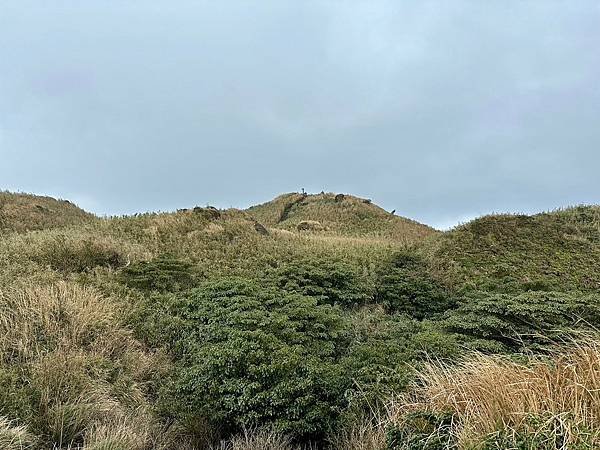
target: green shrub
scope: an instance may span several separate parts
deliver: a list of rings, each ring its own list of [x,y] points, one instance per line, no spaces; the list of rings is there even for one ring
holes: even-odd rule
[[[419,411],[408,414],[404,416],[402,422],[398,425],[390,427],[387,434],[387,444],[388,450],[445,450],[456,447],[453,443],[453,437],[451,433],[452,418],[452,414],[440,414],[423,411]]]
[[[166,415],[175,414],[185,422],[207,419],[231,432],[250,426],[268,425],[297,438],[320,438],[341,419],[346,420],[368,405],[374,406],[385,396],[404,388],[412,375],[412,364],[425,357],[447,358],[456,354],[457,348],[451,336],[435,329],[431,324],[399,315],[390,316],[380,308],[364,308],[349,315],[330,305],[318,303],[321,299],[261,286],[247,280],[227,278],[218,281],[202,283],[198,288],[183,293],[150,296],[145,301],[136,320],[138,332],[153,346],[166,347],[178,364],[174,378],[162,392],[162,408]]]
[[[276,286],[286,291],[293,292],[316,298],[320,304],[325,304],[347,306],[352,306],[366,303],[371,299],[370,288],[366,280],[359,274],[357,269],[348,264],[341,261],[326,259],[305,259],[290,262],[276,269],[271,276]]]
[[[184,294],[155,296],[148,300],[139,317],[139,330],[149,341],[166,346],[178,362],[178,370],[173,385],[166,390],[163,401],[184,417],[196,415],[219,423],[232,432],[244,427],[271,424],[279,431],[296,436],[321,436],[330,427],[341,404],[346,383],[335,361],[346,345],[344,322],[338,310],[328,305],[319,305],[316,299],[286,292],[263,289],[251,282],[240,279],[225,279],[206,283]]]
[[[431,277],[423,260],[415,255],[407,253],[396,253],[379,270],[376,285],[376,301],[385,306],[388,311],[403,313],[420,320],[426,318],[433,317],[454,306],[455,301],[447,289]]]
[[[476,339],[481,343],[488,341],[494,341],[501,344],[506,349],[517,349],[525,344],[531,349],[538,349],[565,338],[565,332],[575,329],[598,328],[600,324],[600,295],[594,294],[562,293],[532,291],[516,295],[480,292],[471,293],[462,300],[458,308],[448,312],[441,324],[446,330]]]
[[[430,323],[415,320],[403,315],[390,315],[378,308],[366,308],[352,316],[350,329],[351,341],[344,356],[340,361],[347,379],[352,381],[352,387],[346,392],[347,408],[343,413],[341,420],[346,423],[378,408],[392,395],[403,391],[414,376],[414,369],[420,360],[433,358],[439,360],[451,359],[458,354],[458,346],[452,336],[437,329]]]
[[[347,378],[352,381],[352,389],[346,393],[351,406],[361,408],[367,402],[374,403],[386,395],[396,391],[401,391],[406,386],[411,374],[410,365],[415,352],[411,339],[407,335],[413,327],[408,324],[388,323],[386,333],[355,339],[348,349],[348,353],[341,361]]]
[[[121,279],[127,286],[146,291],[159,291],[163,292],[170,291],[172,292],[191,288],[194,284],[197,276],[193,269],[192,264],[169,256],[162,256],[150,261],[143,261],[135,263],[123,269],[121,275]]]

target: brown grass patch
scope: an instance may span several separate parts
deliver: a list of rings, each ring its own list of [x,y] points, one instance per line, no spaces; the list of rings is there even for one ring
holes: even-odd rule
[[[572,448],[578,445],[591,445],[593,449],[600,445],[600,344],[596,341],[586,341],[554,355],[550,360],[531,359],[527,365],[502,356],[476,355],[455,365],[439,364],[428,364],[417,373],[420,385],[411,395],[390,404],[390,423],[401,424],[407,412],[424,411],[440,414],[447,413],[452,414],[453,422],[451,432],[460,448],[475,448],[496,435],[512,441],[524,438],[536,443],[542,448]]]

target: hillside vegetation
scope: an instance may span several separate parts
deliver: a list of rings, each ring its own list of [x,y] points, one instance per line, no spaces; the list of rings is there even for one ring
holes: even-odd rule
[[[558,211],[531,216],[521,215],[492,215],[477,219],[440,236],[432,245],[430,258],[445,266],[444,274],[448,282],[465,285],[472,288],[515,290],[555,290],[564,291],[575,290],[596,291],[600,289],[600,206],[580,206]]]
[[[53,198],[23,194],[15,194],[8,192],[0,191],[0,233],[10,231],[17,231],[21,232],[84,224],[93,220],[94,216],[86,212],[67,200],[57,200]]]
[[[0,194],[0,406],[0,449],[240,449],[332,448],[337,449],[596,448],[599,442],[600,424],[596,413],[600,354],[595,333],[600,325],[600,207],[583,206],[532,216],[488,215],[444,233],[381,209],[368,200],[342,194],[287,194],[247,210],[194,207],[170,213],[149,213],[100,219],[63,200],[7,192]],[[521,380],[513,388],[505,380]]]
[[[313,195],[291,193],[282,195],[269,202],[249,208],[248,212],[258,220],[269,226],[292,231],[303,230],[303,224],[305,230],[327,232],[335,235],[369,237],[382,237],[401,242],[410,243],[417,242],[428,236],[437,233],[432,228],[409,219],[397,216],[375,205],[369,200],[343,194],[324,193]]]

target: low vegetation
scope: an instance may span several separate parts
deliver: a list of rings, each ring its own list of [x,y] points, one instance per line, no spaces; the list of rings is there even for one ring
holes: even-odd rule
[[[412,243],[417,242],[428,236],[436,234],[435,229],[403,217],[397,216],[373,204],[370,200],[342,194],[323,193],[314,195],[306,195],[294,193],[280,196],[273,200],[264,204],[251,207],[248,211],[259,220],[270,226],[288,230],[303,230],[302,223],[313,223],[313,227],[307,226],[306,230],[329,231],[331,234],[353,236],[379,236],[395,241],[406,243]],[[319,230],[315,223],[321,226]]]
[[[86,212],[67,200],[59,200],[49,197],[45,197],[26,194],[20,194],[16,195],[5,191],[0,191],[0,234],[4,232],[17,231],[21,232],[64,227],[72,225],[79,226],[85,223],[91,223],[97,220],[93,215]]]
[[[582,206],[532,216],[520,215],[495,215],[479,218],[442,235],[427,246],[428,257],[441,267],[439,272],[446,282],[467,289],[493,290],[511,293],[530,290],[579,291],[600,291],[600,268],[597,263],[600,258],[600,207]]]
[[[584,338],[543,358],[531,356],[524,361],[516,361],[508,357],[474,354],[452,365],[433,363],[423,366],[418,374],[415,389],[410,393],[395,399],[388,404],[387,416],[379,431],[386,434],[387,442],[391,448],[450,448],[587,449],[599,448],[600,442],[600,351],[597,340]]]
[[[600,356],[596,331],[600,326],[600,208],[583,206],[532,216],[499,215],[483,217],[444,233],[384,211],[368,200],[341,194],[285,194],[270,202],[245,210],[196,207],[172,213],[152,213],[100,219],[63,200],[4,192],[0,194],[0,390],[0,449],[148,449],[353,449],[358,450],[515,448],[519,449],[598,448]]]

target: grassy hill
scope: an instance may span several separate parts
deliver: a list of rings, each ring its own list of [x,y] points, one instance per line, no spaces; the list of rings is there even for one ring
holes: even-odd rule
[[[280,196],[269,202],[249,208],[248,212],[258,220],[270,226],[292,231],[302,230],[302,224],[306,225],[307,230],[348,236],[375,237],[382,237],[408,243],[414,243],[437,232],[430,227],[409,219],[397,216],[379,207],[367,199],[363,199],[345,194],[324,193],[313,195],[306,195],[295,193],[289,193]]]
[[[86,212],[67,200],[59,200],[49,197],[18,193],[2,192],[0,194],[0,231],[16,231],[20,232],[34,230],[63,227],[71,225],[80,225],[93,220],[93,215]]]
[[[557,211],[533,215],[490,215],[472,221],[439,236],[437,240],[431,242],[429,258],[442,264],[444,276],[448,282],[474,288],[494,289],[571,290],[600,291],[600,206],[580,206]]]
[[[534,215],[488,215],[444,233],[390,213],[366,200],[351,196],[286,194],[247,210],[194,207],[169,213],[145,213],[126,217],[98,218],[65,201],[25,194],[1,193],[0,205],[0,449],[269,449],[313,448],[352,449],[533,448],[593,448],[600,442],[600,425],[596,415],[598,356],[595,333],[600,324],[600,208],[587,206]],[[494,392],[498,406],[487,410],[485,392],[511,376],[524,380],[519,389]],[[523,416],[519,405],[506,400],[519,397],[535,415]],[[537,382],[542,376],[555,377],[560,372],[565,382]],[[573,350],[572,342],[584,334],[586,341]]]

